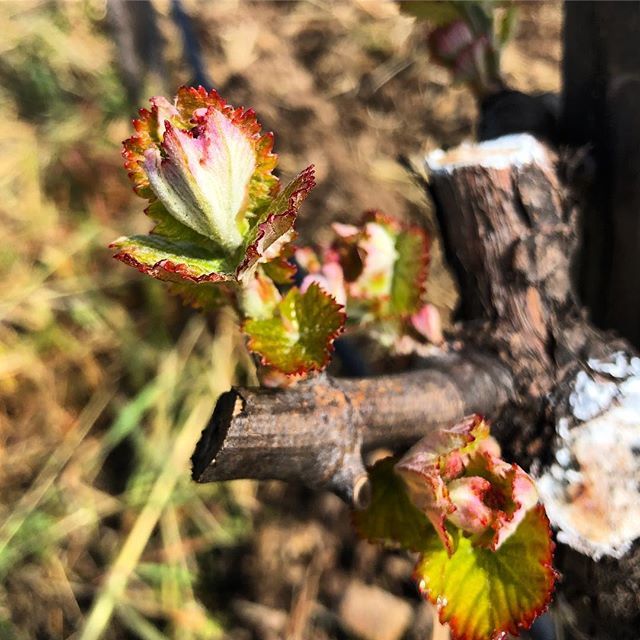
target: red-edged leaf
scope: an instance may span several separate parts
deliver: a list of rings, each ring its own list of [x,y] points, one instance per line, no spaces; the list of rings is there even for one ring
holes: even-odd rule
[[[136,193],[144,198],[151,199],[155,198],[150,186],[148,178],[142,166],[145,151],[160,145],[164,133],[165,121],[176,122],[180,117],[176,107],[163,97],[155,97],[150,100],[152,109],[143,109],[139,111],[140,118],[132,121],[136,132],[133,136],[124,141],[122,154],[125,160],[125,167],[132,182]]]
[[[487,497],[487,503],[491,505],[492,517],[489,525],[484,532],[476,531],[472,541],[474,545],[487,547],[495,551],[514,532],[526,514],[538,501],[538,494],[532,479],[517,464],[510,464],[486,451],[471,455],[464,471],[466,479],[481,478],[486,480],[492,485]]]
[[[403,479],[412,501],[430,520],[448,551],[453,552],[453,541],[446,525],[447,517],[457,509],[450,498],[447,483],[462,475],[467,457],[479,447],[481,442],[488,437],[489,427],[479,416],[471,416],[450,428],[434,430],[413,446],[401,459],[396,466],[396,471]]]
[[[248,214],[259,215],[271,200],[273,195],[278,188],[279,182],[271,173],[277,164],[278,158],[273,152],[273,136],[272,132],[262,133],[262,127],[258,120],[254,110],[228,105],[220,95],[214,90],[207,90],[202,87],[180,87],[176,99],[176,107],[184,119],[191,120],[194,113],[198,113],[211,107],[220,111],[236,126],[241,130],[254,147],[256,167],[249,185],[248,202]]]
[[[529,511],[512,536],[496,551],[473,546],[472,541],[459,532],[455,532],[456,551],[450,557],[435,535],[427,540],[415,570],[414,576],[423,595],[437,606],[441,622],[450,623],[453,640],[500,640],[507,633],[518,635],[520,629],[529,628],[534,619],[545,610],[550,601],[556,577],[552,564],[554,546],[547,517],[542,506],[538,505]]]
[[[392,217],[377,211],[369,211],[364,214],[361,228],[348,225],[333,225],[337,238],[329,255],[340,263],[343,270],[348,297],[348,310],[350,319],[362,323],[406,318],[419,309],[426,282],[428,259],[428,241],[425,232],[416,227],[405,226]]]
[[[233,271],[234,265],[225,257],[217,257],[202,247],[186,242],[174,242],[157,235],[135,236],[119,238],[109,246],[118,250],[114,257],[146,274],[162,280],[177,281],[186,280],[196,282],[216,282],[234,279]]]
[[[294,286],[276,307],[271,318],[251,319],[246,321],[242,327],[249,339],[248,346],[250,350],[260,355],[263,364],[272,366],[289,375],[324,369],[329,360],[335,337],[341,332],[345,317],[341,307],[316,284],[312,284],[304,294]]]
[[[243,244],[242,225],[245,219],[249,183],[256,168],[254,148],[240,128],[236,127],[224,114],[210,107],[206,112],[194,119],[196,126],[186,131],[167,122],[161,144],[145,151],[142,166],[148,177],[152,190],[172,217],[199,234],[212,240],[221,249],[230,254]]]
[[[264,218],[257,226],[248,240],[245,251],[245,257],[238,267],[236,272],[239,280],[247,277],[259,262],[267,262],[279,257],[283,250],[294,238],[293,226],[297,216],[298,209],[310,191],[315,185],[314,168],[312,164],[302,172],[278,194],[265,213]]]
[[[229,106],[215,90],[208,91],[201,87],[181,87],[172,103],[161,97],[151,98],[151,110],[144,109],[140,110],[140,118],[134,121],[135,135],[125,141],[123,153],[125,164],[137,193],[145,198],[154,199],[154,194],[150,187],[148,177],[142,166],[144,155],[147,150],[159,147],[165,131],[165,120],[185,131],[194,127],[194,119],[211,108],[223,114],[251,143],[255,156],[255,169],[249,186],[248,201],[248,212],[258,216],[271,199],[272,195],[278,188],[278,179],[271,174],[277,163],[277,155],[272,152],[274,136],[270,133],[262,133],[260,125],[253,110]]]
[[[426,234],[423,230],[417,227],[409,227],[400,231],[396,237],[395,248],[398,256],[394,266],[390,297],[388,307],[385,311],[387,315],[405,317],[415,312],[419,309],[426,282],[429,256],[428,251],[428,242]]]
[[[150,237],[119,238],[111,245],[118,250],[115,257],[149,275],[166,280],[213,281],[250,278],[258,263],[273,263],[269,269],[280,283],[290,281],[294,267],[284,261],[285,247],[296,237],[293,228],[298,207],[314,184],[313,168],[309,167],[284,189],[272,173],[278,158],[272,151],[273,139],[271,134],[263,134],[254,111],[231,107],[214,91],[182,87],[172,103],[160,97],[151,98],[151,110],[142,110],[140,119],[133,122],[137,133],[124,143],[125,163],[137,192],[151,201],[146,211],[156,224]]]

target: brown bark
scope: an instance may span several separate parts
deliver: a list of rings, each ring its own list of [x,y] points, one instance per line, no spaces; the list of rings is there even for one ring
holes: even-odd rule
[[[571,270],[578,239],[576,214],[558,178],[556,155],[529,136],[516,136],[433,154],[427,160],[429,190],[434,199],[447,257],[458,278],[462,302],[456,330],[446,352],[426,363],[423,371],[354,381],[319,378],[287,391],[236,390],[223,395],[194,455],[194,476],[199,482],[233,478],[277,478],[335,490],[358,507],[367,500],[361,451],[373,447],[405,448],[431,429],[454,422],[470,412],[484,413],[494,424],[494,431],[509,456],[527,468],[534,462],[539,469],[541,492],[554,524],[561,534],[559,570],[567,572],[563,592],[572,612],[581,612],[570,625],[575,638],[635,638],[640,608],[640,587],[635,580],[640,553],[630,542],[639,535],[640,509],[637,490],[627,476],[640,473],[632,440],[616,448],[617,408],[625,400],[624,383],[640,383],[640,367],[629,344],[591,327],[573,292]],[[616,599],[602,596],[601,587],[615,584]],[[609,364],[622,357],[625,371],[616,373]],[[602,436],[613,436],[613,448],[602,445]],[[610,393],[605,402],[598,393]],[[593,430],[601,439],[590,440]]]
[[[467,344],[484,345],[511,370],[515,385],[515,402],[497,419],[497,431],[502,443],[522,464],[534,460],[554,466],[541,475],[540,485],[547,509],[565,544],[559,543],[558,567],[564,575],[560,588],[564,598],[568,637],[598,639],[636,639],[640,613],[640,586],[637,580],[640,563],[640,550],[633,538],[639,534],[640,501],[637,488],[628,480],[639,472],[635,450],[621,439],[623,427],[614,414],[625,395],[620,392],[623,380],[632,373],[601,374],[598,363],[615,361],[617,354],[628,363],[635,353],[630,344],[592,328],[576,301],[571,282],[571,267],[578,239],[576,215],[557,176],[555,156],[534,146],[527,161],[521,146],[506,163],[504,149],[515,140],[503,139],[431,160],[430,190],[435,200],[448,256],[458,276],[463,304],[460,311]],[[582,403],[594,400],[578,383],[580,375],[600,391],[607,387],[620,398],[595,408],[590,416]],[[616,529],[631,531],[617,549]],[[489,327],[488,331],[477,331],[480,322]],[[498,155],[493,157],[491,146],[497,147]],[[633,441],[640,435],[636,426]]]
[[[471,413],[495,414],[509,401],[512,385],[509,373],[491,357],[470,353],[445,353],[426,361],[423,371],[364,379],[336,379],[320,376],[286,391],[263,389],[233,389],[220,397],[213,416],[193,456],[193,476],[199,483],[239,478],[274,479],[302,482],[314,488],[332,489],[349,502],[361,506],[366,500],[368,487],[362,457],[364,451],[382,447],[397,449],[406,448],[430,430],[452,424],[461,416]]]

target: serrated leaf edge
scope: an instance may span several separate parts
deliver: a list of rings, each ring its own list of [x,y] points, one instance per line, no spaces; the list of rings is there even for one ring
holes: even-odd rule
[[[295,179],[301,179],[301,185],[295,190],[289,196],[287,209],[281,213],[273,213],[268,215],[262,222],[257,225],[254,239],[247,247],[245,251],[245,256],[236,269],[236,275],[239,280],[245,272],[246,272],[254,266],[263,255],[258,249],[259,244],[267,232],[268,227],[275,219],[287,217],[290,221],[290,229],[293,228],[297,215],[298,209],[311,190],[315,187],[315,167],[312,163],[302,171]]]
[[[229,275],[212,272],[208,274],[196,275],[192,272],[187,264],[183,263],[176,263],[168,259],[163,259],[151,265],[139,261],[126,251],[122,250],[114,254],[113,258],[135,268],[142,273],[151,276],[160,280],[171,281],[175,280],[172,276],[177,276],[179,280],[188,280],[196,283],[205,282],[211,282],[211,283],[228,281],[233,278]],[[117,240],[110,244],[108,248],[116,248]]]
[[[271,361],[265,356],[261,354],[252,347],[253,338],[246,333],[245,326],[251,319],[248,318],[242,322],[241,328],[244,334],[248,336],[247,342],[247,346],[249,350],[259,356],[261,365],[271,367],[289,377],[293,377],[299,375],[316,371],[321,371],[325,369],[331,359],[331,355],[335,349],[334,342],[337,337],[343,332],[346,320],[346,314],[343,306],[336,301],[335,297],[325,291],[314,282],[309,288],[315,285],[321,293],[332,301],[337,308],[336,310],[340,317],[341,323],[337,329],[329,334],[326,345],[324,349],[324,358],[321,364],[301,365],[293,371],[287,372],[283,370]]]
[[[493,634],[485,640],[504,640],[506,633],[516,636],[520,636],[520,631],[529,629],[537,617],[547,610],[551,602],[559,574],[553,567],[553,558],[556,545],[553,538],[550,522],[542,503],[538,503],[532,510],[537,510],[546,525],[549,541],[548,554],[539,562],[549,579],[549,587],[544,600],[539,607],[534,609],[520,621],[516,622],[515,626],[511,623],[505,628],[494,630]],[[428,589],[421,587],[421,578],[418,573],[418,569],[425,554],[421,553],[417,561],[412,574],[412,578],[416,585],[421,596],[436,607],[440,624],[448,624],[451,630],[452,640],[476,640],[464,632],[461,632],[457,627],[456,619],[452,616],[449,620],[445,619],[444,605],[438,600],[439,594],[434,594]]]

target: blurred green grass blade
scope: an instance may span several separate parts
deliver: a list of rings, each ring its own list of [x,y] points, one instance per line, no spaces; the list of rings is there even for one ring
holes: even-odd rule
[[[116,418],[102,440],[103,450],[102,455],[106,455],[112,448],[116,446],[132,433],[135,429],[139,427],[143,417],[154,405],[158,397],[159,389],[157,382],[154,381],[145,387],[129,402],[120,410]]]

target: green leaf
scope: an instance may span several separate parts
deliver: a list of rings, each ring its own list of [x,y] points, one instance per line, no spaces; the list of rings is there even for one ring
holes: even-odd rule
[[[239,280],[250,276],[258,261],[269,261],[278,257],[283,253],[290,242],[295,239],[295,233],[293,229],[299,207],[315,185],[314,168],[312,164],[304,170],[277,195],[253,231],[248,237],[244,252],[244,258],[238,267],[236,272]]]
[[[372,490],[371,502],[366,509],[354,512],[353,517],[355,526],[360,536],[372,542],[377,542],[387,545],[399,545],[407,550],[420,551],[433,539],[442,546],[433,527],[425,514],[414,505],[407,493],[403,479],[393,470],[398,458],[390,457],[377,462],[369,473]]]
[[[552,564],[553,545],[548,520],[541,504],[529,511],[514,534],[495,552],[488,549],[472,546],[470,539],[456,531],[457,547],[451,558],[435,534],[427,539],[414,574],[421,592],[438,607],[441,622],[450,624],[453,640],[498,640],[505,633],[518,634],[519,628],[527,628],[549,603],[556,577]]]
[[[277,306],[282,299],[280,293],[272,280],[268,277],[264,275],[258,269],[253,277],[247,280],[242,288],[240,298],[240,307],[244,316],[253,319],[267,319],[272,317]]]
[[[461,17],[463,10],[459,7],[464,3],[457,3],[453,1],[413,0],[403,0],[399,2],[402,11],[408,14],[424,20],[428,20],[436,26],[446,24]]]
[[[314,282],[303,294],[298,288],[293,287],[276,307],[272,318],[250,319],[244,323],[243,329],[249,338],[248,348],[261,356],[263,364],[272,366],[289,375],[323,369],[328,362],[333,341],[343,328],[345,316],[340,306]]]
[[[160,279],[173,281],[188,280],[196,282],[215,282],[233,279],[234,264],[227,259],[216,255],[200,246],[187,242],[174,241],[154,234],[146,236],[142,235],[120,238],[109,246],[118,250],[114,257],[144,273]]]
[[[215,245],[208,239],[182,223],[173,217],[159,200],[157,200],[149,204],[145,211],[148,217],[152,219],[155,223],[152,233],[173,241],[180,242],[186,242],[207,249],[212,252],[215,252]]]
[[[173,282],[169,285],[171,293],[175,294],[181,297],[184,303],[189,305],[194,308],[207,312],[217,310],[227,306],[235,307],[235,293],[233,289],[234,284],[226,282],[195,282],[187,280],[183,280],[179,282]]]
[[[427,275],[428,255],[427,241],[426,236],[422,230],[414,227],[400,232],[397,237],[395,247],[398,256],[394,266],[389,307],[389,315],[400,316],[410,315],[419,309]]]
[[[262,265],[264,273],[276,283],[283,285],[292,283],[294,277],[297,271],[297,267],[295,265],[288,261],[286,257],[282,256]]]

